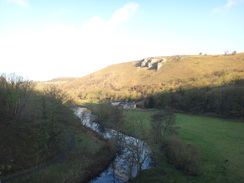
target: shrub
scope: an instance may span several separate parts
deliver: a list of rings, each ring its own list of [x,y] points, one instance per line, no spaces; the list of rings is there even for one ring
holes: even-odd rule
[[[169,158],[170,162],[174,164],[176,168],[188,174],[189,175],[196,176],[200,174],[200,157],[199,152],[197,148],[194,144],[184,144],[178,137],[174,136],[169,140],[168,148],[167,146],[166,151],[166,156]]]

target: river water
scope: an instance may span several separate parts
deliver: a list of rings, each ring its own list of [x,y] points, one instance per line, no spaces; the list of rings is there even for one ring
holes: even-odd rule
[[[128,182],[129,179],[134,178],[137,174],[139,169],[143,170],[144,169],[152,168],[154,163],[151,157],[151,151],[148,145],[142,141],[130,136],[125,135],[122,133],[112,129],[107,128],[103,128],[102,126],[97,123],[92,121],[92,114],[87,112],[86,108],[79,107],[75,109],[75,114],[81,119],[81,123],[87,127],[88,127],[100,134],[106,139],[112,139],[116,142],[118,150],[116,154],[116,157],[109,167],[97,177],[90,181],[90,183],[123,183]]]

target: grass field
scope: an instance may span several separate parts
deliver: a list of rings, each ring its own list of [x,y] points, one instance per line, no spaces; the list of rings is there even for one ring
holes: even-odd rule
[[[220,182],[244,182],[244,123],[232,120],[228,120],[224,119],[207,117],[187,115],[183,114],[177,114],[177,123],[181,128],[179,137],[186,142],[192,142],[198,146],[201,152],[203,163],[203,171],[201,177],[205,180]]]
[[[199,148],[201,156],[201,175],[197,176],[189,176],[177,170],[170,164],[168,164],[166,159],[162,157],[157,163],[157,167],[153,169],[142,171],[138,177],[132,182],[203,182],[216,182],[223,183],[236,182],[240,183],[244,181],[244,125],[243,121],[239,121],[219,118],[182,114],[176,114],[176,125],[180,127],[179,132],[179,137],[186,143],[193,143]],[[142,124],[143,124],[147,130],[149,127],[148,122],[149,124],[150,115],[154,113],[153,111],[134,111],[126,113],[127,116],[131,116],[137,113],[145,119]],[[124,126],[129,126],[129,123]]]

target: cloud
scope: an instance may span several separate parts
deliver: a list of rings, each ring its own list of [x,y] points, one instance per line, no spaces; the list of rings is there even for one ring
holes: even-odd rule
[[[134,48],[144,47],[145,44],[140,42],[137,40],[129,38],[128,35],[121,33],[121,29],[126,28],[126,25],[120,27],[124,22],[129,21],[132,16],[138,11],[139,4],[135,3],[128,3],[117,10],[107,19],[97,16],[92,17],[84,23],[81,29],[73,25],[57,24],[31,32],[8,37],[0,37],[0,50],[4,53],[0,55],[0,60],[5,60],[5,65],[0,70],[5,70],[5,72],[10,72],[23,73],[33,80],[47,80],[55,77],[68,76],[80,76],[85,75],[115,63],[132,60],[142,53],[136,54]],[[15,0],[14,2],[16,3],[25,2]]]
[[[28,7],[29,6],[29,2],[28,4],[27,0],[5,0],[10,3],[16,4],[23,7]]]
[[[94,33],[95,32],[100,32],[109,31],[109,29],[112,29],[121,24],[124,22],[128,21],[138,10],[139,9],[139,5],[140,4],[131,2],[126,4],[121,8],[120,8],[114,12],[110,19],[106,20],[100,17],[96,16],[93,17],[86,22],[83,27],[83,31]]]
[[[117,25],[125,21],[126,21],[133,15],[138,11],[139,5],[138,3],[134,3],[132,2],[133,3],[128,3],[121,8],[116,11],[115,12],[111,18],[110,19],[108,23],[112,25]]]
[[[227,0],[227,3],[226,1],[225,5],[215,8],[211,11],[214,13],[219,12],[232,7],[233,6],[238,5],[236,4],[244,3],[244,0]]]
[[[124,42],[123,31],[126,27],[125,26],[121,26],[124,22],[129,21],[131,17],[137,13],[139,8],[139,4],[137,3],[128,3],[123,6],[123,7],[116,10],[109,19],[105,19],[101,17],[95,16],[86,21],[86,22],[83,26],[80,32],[80,36],[79,36],[83,43],[86,43],[86,45],[91,47],[98,50],[105,49],[107,48],[107,50],[111,49],[115,49],[114,45],[119,45],[117,49],[123,45],[118,43]]]

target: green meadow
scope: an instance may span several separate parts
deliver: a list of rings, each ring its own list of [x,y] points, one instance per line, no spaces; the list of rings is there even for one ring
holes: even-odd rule
[[[185,144],[191,143],[196,145],[200,152],[201,162],[201,173],[197,176],[189,176],[176,169],[173,165],[169,163],[165,157],[160,157],[155,168],[142,171],[137,178],[132,181],[135,182],[188,182],[218,182],[222,183],[237,182],[244,182],[244,125],[243,121],[212,117],[176,113],[176,126],[179,126],[178,132],[179,132],[178,136]],[[150,116],[156,111],[148,111],[132,111],[124,113],[128,119],[133,119],[133,116],[140,116],[144,119],[140,122],[148,131],[150,126],[149,124]],[[128,120],[124,126],[124,130],[130,133],[132,128],[130,128],[132,121]],[[140,129],[133,129],[136,130],[140,131]]]

